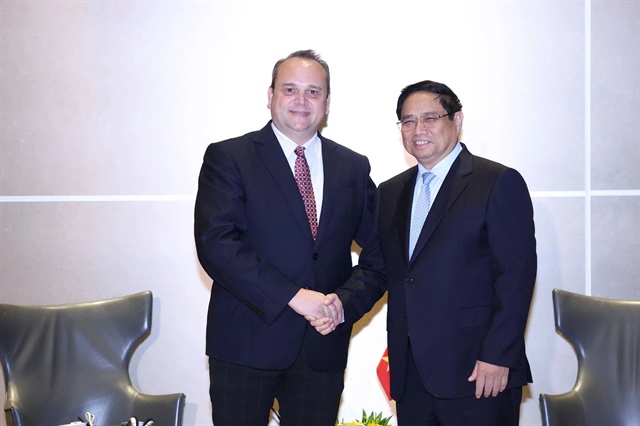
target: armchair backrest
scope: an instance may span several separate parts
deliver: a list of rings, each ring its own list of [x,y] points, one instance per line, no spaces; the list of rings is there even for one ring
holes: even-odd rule
[[[133,352],[150,333],[152,314],[152,293],[148,291],[123,297],[95,302],[44,306],[25,306],[0,304],[0,361],[3,367],[7,392],[5,410],[10,411],[16,425],[66,424],[90,412],[96,416],[96,424],[103,425],[119,424],[132,416],[153,418],[158,425],[180,424],[184,401],[184,394],[173,395],[157,408],[148,402],[148,398],[133,387],[128,370]]]
[[[640,301],[620,300],[600,298],[554,289],[553,296],[556,330],[566,338],[575,350],[578,360],[578,373],[576,382],[572,390],[562,395],[540,395],[540,403],[544,426],[565,425],[569,426],[592,425],[640,425]]]

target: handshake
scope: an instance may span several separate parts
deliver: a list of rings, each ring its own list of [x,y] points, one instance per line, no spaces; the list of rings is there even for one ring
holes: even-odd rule
[[[343,307],[341,301],[334,292],[326,295],[316,291],[305,289],[300,289],[288,304],[295,312],[301,315],[322,335],[326,335],[334,331],[339,324],[343,321]]]

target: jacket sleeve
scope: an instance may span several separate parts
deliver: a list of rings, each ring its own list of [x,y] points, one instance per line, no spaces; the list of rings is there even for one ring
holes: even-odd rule
[[[524,356],[524,334],[535,282],[537,266],[536,246],[532,204],[526,184],[520,174],[513,169],[506,169],[499,176],[491,193],[487,210],[487,218],[486,222],[493,280],[493,315],[478,358],[489,363],[515,368],[519,366]]]
[[[344,306],[344,322],[340,328],[349,328],[364,315],[371,310],[377,301],[383,296],[387,289],[386,274],[386,267],[379,242],[377,227],[377,221],[379,210],[379,190],[375,190],[372,204],[374,207],[370,217],[370,222],[366,228],[368,234],[363,245],[362,251],[359,257],[358,264],[353,270],[350,279],[335,291]]]
[[[252,248],[243,243],[242,235],[246,232],[249,226],[245,211],[245,193],[239,169],[233,157],[226,151],[222,143],[214,143],[209,146],[205,154],[199,177],[195,208],[195,220],[194,224],[195,242],[199,261],[206,272],[214,281],[214,285],[220,285],[257,314],[265,323],[270,324],[280,315],[300,288],[285,275],[271,264],[264,262]]]

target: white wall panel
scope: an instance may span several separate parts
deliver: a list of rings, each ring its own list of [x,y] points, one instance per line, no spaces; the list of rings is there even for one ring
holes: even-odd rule
[[[522,172],[534,197],[539,258],[538,278],[526,338],[535,381],[526,389],[520,424],[539,425],[538,393],[563,393],[573,385],[577,365],[572,349],[554,330],[551,290],[556,287],[589,294],[640,299],[639,267],[640,177],[640,5],[638,1],[558,1],[520,2],[341,0],[165,2],[87,1],[6,1],[0,2],[0,301],[4,303],[59,303],[103,299],[151,288],[154,294],[154,321],[151,337],[137,350],[131,371],[135,383],[146,393],[186,392],[185,425],[211,425],[207,363],[204,353],[204,331],[210,283],[197,261],[192,239],[193,203],[202,156],[207,144],[257,129],[268,121],[267,92],[274,61],[297,49],[315,48],[329,63],[332,74],[332,104],[325,135],[369,156],[377,184],[416,163],[402,151],[394,106],[403,86],[428,78],[446,83],[461,97],[465,119],[462,138],[472,152],[505,163]],[[354,330],[340,418],[357,418],[363,410],[394,414],[379,386],[374,370],[386,344],[384,299]]]

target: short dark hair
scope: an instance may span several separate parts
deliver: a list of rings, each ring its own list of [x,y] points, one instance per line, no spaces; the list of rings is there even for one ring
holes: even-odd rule
[[[411,94],[418,92],[424,92],[437,94],[441,105],[447,113],[449,120],[453,120],[453,116],[455,112],[461,111],[462,106],[457,96],[449,87],[442,83],[435,82],[430,80],[425,80],[420,82],[409,85],[402,89],[401,93],[398,99],[396,113],[399,120],[401,120],[401,115],[404,102]]]
[[[283,62],[287,60],[292,58],[296,58],[309,59],[318,62],[322,66],[325,71],[326,75],[327,91],[327,95],[331,94],[330,93],[330,74],[328,64],[313,50],[302,50],[296,51],[290,54],[285,58],[278,60],[275,65],[272,72],[272,77],[271,88],[275,90],[275,82],[279,69]]]

